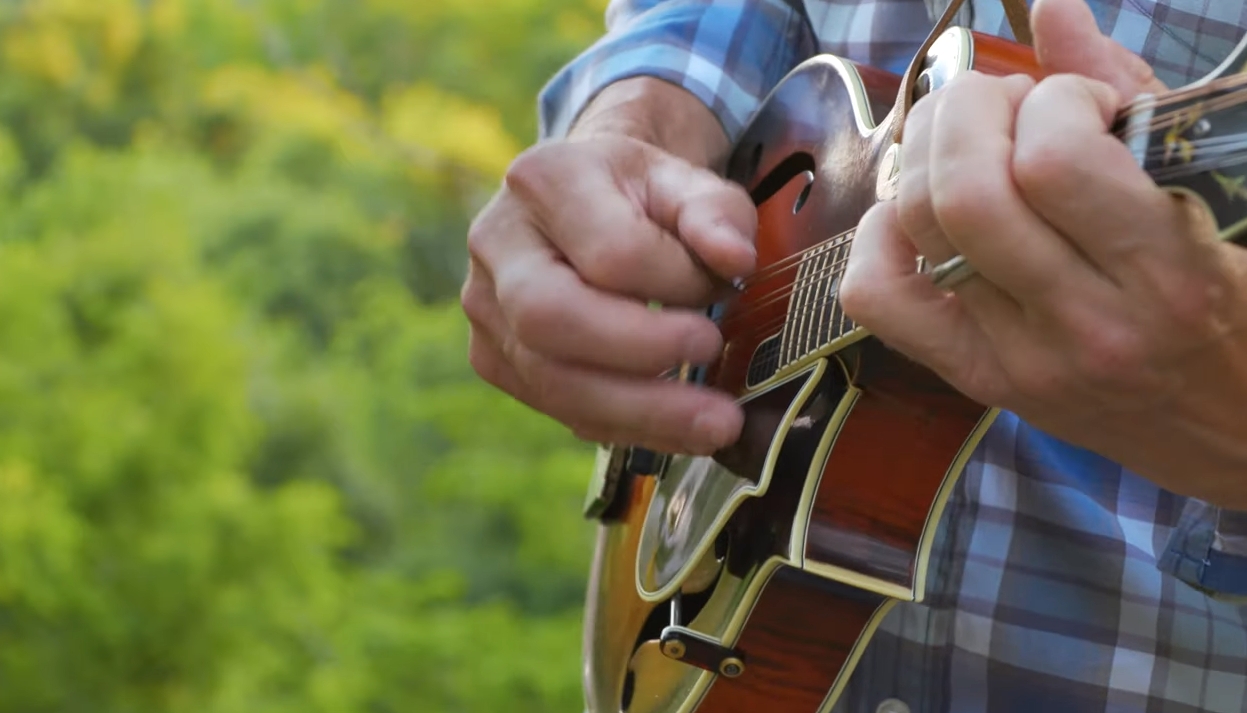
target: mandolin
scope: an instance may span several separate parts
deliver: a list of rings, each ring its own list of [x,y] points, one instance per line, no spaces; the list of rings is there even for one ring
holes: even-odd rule
[[[832,708],[880,620],[895,603],[923,601],[930,548],[947,497],[996,412],[962,396],[927,370],[888,349],[840,311],[836,292],[857,223],[873,204],[894,195],[901,125],[911,104],[967,71],[1041,76],[1033,52],[1025,45],[947,25],[946,14],[903,76],[823,55],[800,64],[771,92],[734,148],[726,175],[749,190],[758,210],[758,268],[731,298],[710,309],[726,344],[716,363],[684,367],[677,376],[734,394],[747,415],[739,442],[711,456],[662,455],[631,448],[601,448],[585,513],[599,522],[584,623],[584,685],[590,713],[819,713]],[[1113,130],[1160,186],[1203,202],[1227,241],[1247,233],[1247,134],[1247,38],[1223,65],[1198,82],[1164,94],[1138,97],[1121,111]]]

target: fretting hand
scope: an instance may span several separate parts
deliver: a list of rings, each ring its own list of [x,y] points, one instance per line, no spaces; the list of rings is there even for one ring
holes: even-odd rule
[[[871,210],[859,229],[841,294],[845,311],[886,343],[927,366],[974,400],[1009,410],[1054,435],[1107,456],[1174,491],[1229,506],[1247,507],[1247,250],[1219,241],[1203,207],[1159,189],[1108,128],[1117,110],[1138,92],[1164,90],[1144,63],[1100,34],[1083,0],[1039,0],[1033,10],[1034,42],[1049,79],[962,77],[916,104],[905,126],[898,198]],[[978,272],[946,294],[914,270],[916,255],[935,263],[962,254]]]

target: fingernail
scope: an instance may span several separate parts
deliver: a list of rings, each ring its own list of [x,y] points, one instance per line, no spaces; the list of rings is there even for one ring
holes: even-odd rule
[[[747,262],[736,264],[726,270],[731,273],[723,276],[728,279],[740,279],[753,270],[757,260],[757,251],[754,243],[732,227],[722,226],[711,232],[712,240],[720,245],[724,250],[737,251],[745,250]]]
[[[730,224],[725,222],[716,221],[708,230],[708,235],[713,242],[719,243],[725,246],[746,246],[750,251],[754,250],[753,242],[742,233]]]
[[[731,444],[737,438],[739,426],[739,420],[736,416],[721,409],[713,409],[701,413],[694,419],[692,431],[697,444],[704,444],[719,449]]]

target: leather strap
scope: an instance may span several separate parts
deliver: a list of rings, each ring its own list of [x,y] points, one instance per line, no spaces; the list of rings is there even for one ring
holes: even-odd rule
[[[912,106],[916,81],[922,70],[923,63],[931,47],[948,27],[965,0],[951,0],[940,17],[936,21],[927,38],[919,48],[909,67],[902,77],[901,87],[891,114],[894,118],[893,123],[893,143],[901,144],[905,120]]]
[[[1001,0],[1006,15],[1012,31],[1017,42],[1027,45],[1033,45],[1033,40],[1030,28],[1028,7],[1025,0]]]
[[[905,118],[912,107],[915,83],[922,70],[922,64],[931,47],[948,27],[966,0],[951,0],[935,24],[902,78],[902,85],[892,114],[898,119],[894,122],[893,139],[896,144],[901,143]],[[1025,0],[1001,0],[1004,9],[1012,30],[1018,42],[1027,45],[1033,44],[1029,23],[1029,11]]]

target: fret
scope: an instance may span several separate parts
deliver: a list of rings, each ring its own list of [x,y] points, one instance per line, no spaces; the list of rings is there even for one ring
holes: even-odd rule
[[[808,298],[807,292],[805,287],[810,268],[809,256],[805,256],[798,267],[796,279],[794,285],[793,306],[789,318],[793,328],[792,339],[788,345],[788,355],[787,362],[792,363],[800,357],[802,350],[803,327],[800,316],[804,313],[804,304]]]
[[[844,315],[839,303],[838,296],[840,277],[847,263],[847,256],[851,245],[852,233],[838,244],[836,250],[838,267],[835,277],[831,309],[832,315],[829,325],[830,329],[829,342],[843,336]]]
[[[801,317],[802,331],[802,338],[799,353],[799,358],[809,354],[812,346],[817,337],[817,314],[819,302],[822,273],[820,267],[824,250],[821,245],[812,254],[809,263],[804,290],[806,296]]]
[[[831,286],[828,278],[834,268],[834,252],[830,250],[822,250],[820,254],[819,267],[820,283],[818,308],[815,322],[816,326],[814,343],[809,350],[813,351],[826,341],[828,330],[827,313],[828,299],[831,295]]]
[[[846,266],[854,234],[850,232],[833,240],[810,249],[803,255],[797,267],[784,326],[781,332],[777,350],[780,367],[791,364],[814,353],[853,331],[855,326],[840,307],[838,296],[840,277]]]
[[[797,360],[801,353],[802,327],[800,318],[803,312],[803,304],[806,299],[806,292],[805,285],[810,265],[810,255],[802,257],[797,269],[793,284],[783,338],[783,356],[781,361],[785,364],[789,364]]]
[[[792,291],[788,299],[787,314],[782,327],[779,354],[779,362],[781,366],[791,362],[790,355],[792,354],[795,328],[792,317],[795,311],[795,306],[799,298],[799,292],[798,288],[801,272],[801,267],[799,263],[794,280]]]

